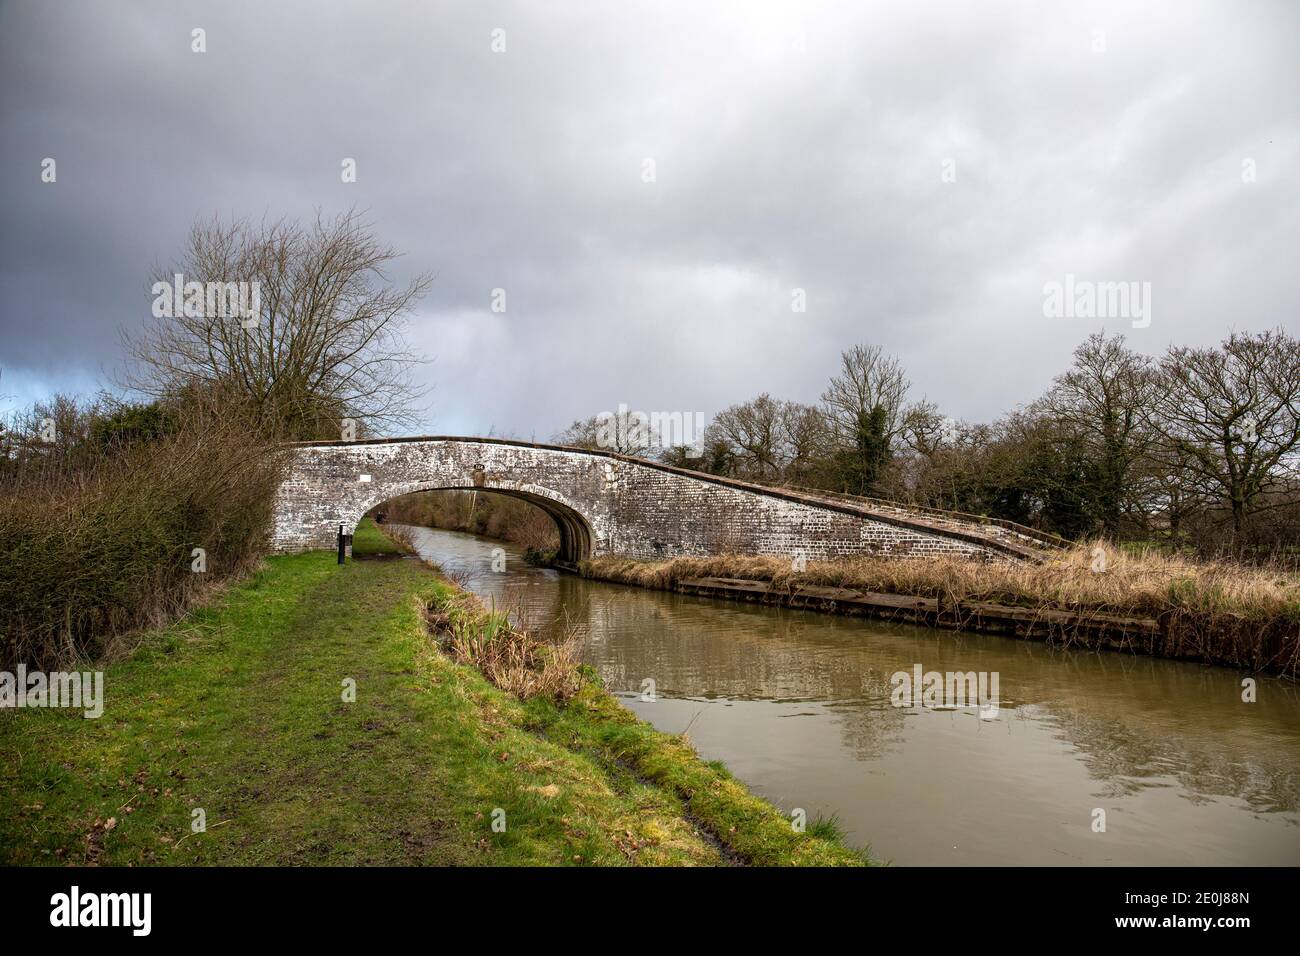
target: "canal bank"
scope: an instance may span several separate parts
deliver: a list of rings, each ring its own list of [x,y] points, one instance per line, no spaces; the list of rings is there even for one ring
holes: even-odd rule
[[[1113,550],[1083,545],[1043,563],[976,563],[950,558],[901,561],[882,558],[856,558],[792,567],[790,561],[762,556],[728,556],[642,561],[613,556],[593,558],[566,569],[588,578],[715,598],[906,622],[953,630],[1002,634],[1091,651],[1106,650],[1241,669],[1246,672],[1300,679],[1300,580],[1293,574],[1219,564],[1182,565],[1158,556],[1129,556]]]
[[[1258,676],[1253,703],[1243,700],[1242,674],[1233,670],[1124,654],[1092,653],[1033,641],[695,596],[592,580],[529,565],[515,546],[459,533],[416,529],[419,549],[489,603],[516,609],[540,633],[582,631],[582,655],[624,706],[668,734],[686,731],[704,758],[722,760],[736,777],[784,811],[838,816],[851,844],[871,843],[873,857],[899,864],[1162,865],[1300,863],[1300,700],[1292,683]],[[995,720],[982,720],[976,710],[894,706],[892,677],[920,665],[926,671],[999,674],[1000,705]]]
[[[340,567],[327,551],[269,558],[262,569],[171,626],[143,636],[133,654],[104,668],[104,711],[98,720],[58,709],[0,711],[0,861],[6,864],[179,865],[612,865],[852,864],[861,858],[813,832],[795,833],[788,820],[716,767],[706,767],[678,743],[638,723],[590,683],[563,708],[543,700],[520,701],[440,653],[427,632],[423,608],[456,595],[455,587],[398,551],[365,522],[353,541],[356,559]],[[664,773],[637,771],[610,756],[634,742],[644,758],[658,754]]]

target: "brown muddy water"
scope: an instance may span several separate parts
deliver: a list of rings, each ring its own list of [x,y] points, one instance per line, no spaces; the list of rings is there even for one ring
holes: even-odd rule
[[[466,534],[411,528],[421,554],[459,577],[488,603],[508,608],[539,634],[574,629],[582,639],[582,652],[625,706],[663,731],[688,734],[703,758],[722,760],[740,780],[785,811],[839,817],[850,842],[898,865],[1300,865],[1300,687],[1260,677],[1256,703],[1243,703],[1242,676],[1231,670],[1109,653],[1075,652],[993,635],[962,634],[802,611],[736,604],[599,582],[528,566],[514,546]],[[927,707],[919,692],[908,707],[899,673],[913,674],[918,664],[924,672],[976,672],[998,677],[995,707]]]

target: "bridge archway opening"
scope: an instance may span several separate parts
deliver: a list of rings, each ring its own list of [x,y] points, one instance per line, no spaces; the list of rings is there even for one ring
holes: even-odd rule
[[[571,506],[542,494],[514,489],[457,484],[450,486],[443,485],[420,488],[386,499],[370,508],[367,515],[385,514],[385,520],[401,523],[403,514],[410,514],[413,510],[410,504],[427,495],[442,493],[461,493],[488,498],[499,497],[525,503],[550,520],[554,526],[556,541],[556,561],[572,566],[592,555],[593,533],[587,520]],[[470,531],[478,530],[471,525]]]

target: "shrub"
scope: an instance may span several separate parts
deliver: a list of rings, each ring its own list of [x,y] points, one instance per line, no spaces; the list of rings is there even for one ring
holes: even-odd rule
[[[44,448],[31,427],[41,408],[6,433],[4,481],[0,484],[0,665],[9,670],[19,662],[41,669],[114,655],[131,631],[161,624],[190,604],[197,596],[256,562],[265,549],[279,474],[278,460],[237,422],[188,411],[183,421],[166,412],[136,410],[106,414],[102,404],[82,409],[62,399],[59,438]]]

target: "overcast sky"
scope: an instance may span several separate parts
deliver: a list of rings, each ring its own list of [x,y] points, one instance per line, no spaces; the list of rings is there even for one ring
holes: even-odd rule
[[[93,392],[121,363],[119,332],[148,316],[151,268],[172,261],[196,217],[294,217],[363,207],[383,238],[406,252],[395,280],[431,269],[438,279],[411,319],[410,342],[432,360],[421,374],[432,387],[420,432],[548,437],[575,418],[618,407],[711,413],[760,393],[816,401],[843,348],[866,341],[901,357],[920,396],[958,418],[987,419],[1039,395],[1086,334],[1107,327],[1153,355],[1170,343],[1213,344],[1233,329],[1300,328],[1300,2],[1197,3],[642,3],[76,3],[0,2],[0,354],[2,410],[54,391]],[[1151,324],[1044,316],[1044,285],[1069,274],[1084,280],[1151,282]],[[506,289],[507,312],[491,312],[492,289]],[[357,182],[341,182],[341,161],[356,159]],[[56,159],[57,182],[40,181],[44,158]],[[206,53],[191,52],[193,28],[206,30]],[[806,289],[806,312],[792,310],[792,289]]]

